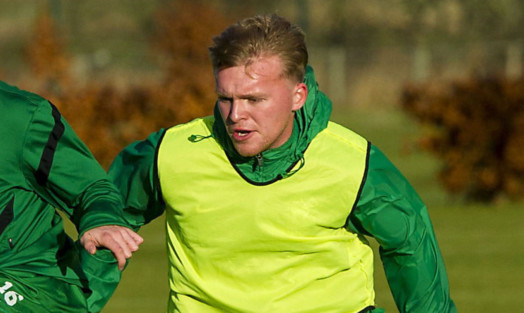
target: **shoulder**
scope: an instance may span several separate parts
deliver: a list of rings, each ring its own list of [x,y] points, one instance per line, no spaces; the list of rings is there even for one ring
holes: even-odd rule
[[[36,94],[21,90],[14,86],[12,86],[0,81],[0,110],[6,113],[2,114],[2,120],[6,119],[6,123],[9,121],[20,122],[20,120],[25,120],[31,118],[35,111],[39,109],[43,105],[50,106],[47,100]]]
[[[178,138],[189,140],[192,138],[206,137],[211,135],[214,122],[214,117],[210,116],[205,117],[197,118],[187,123],[177,125],[170,128],[166,130],[165,137],[167,139],[174,140]]]
[[[327,127],[323,130],[314,138],[304,154],[306,158],[306,164],[315,164],[314,161],[318,160],[321,169],[326,166],[333,169],[334,172],[345,173],[354,178],[364,176],[366,169],[368,160],[370,144],[366,139],[349,129],[333,122],[329,122]]]
[[[11,114],[11,112],[24,112],[28,113],[32,112],[36,109],[43,104],[49,105],[47,100],[40,96],[36,94],[26,91],[17,88],[17,87],[9,85],[4,82],[0,81],[0,105],[3,110],[9,110]]]
[[[364,153],[367,153],[369,147],[369,143],[365,138],[353,131],[339,124],[330,121],[327,126],[323,131],[318,134],[315,140],[324,142],[340,149],[347,150],[345,149],[353,150]]]
[[[167,129],[161,141],[162,150],[168,147],[176,151],[180,151],[183,147],[194,149],[194,143],[202,143],[210,141],[205,139],[212,138],[212,132],[214,121],[214,117],[210,116],[195,119],[187,123],[177,125]]]
[[[51,111],[51,106],[45,99],[35,94],[21,90],[16,87],[12,86],[0,81],[0,123],[2,127],[0,130],[0,134],[2,138],[11,140],[15,146],[22,146],[23,137],[28,132],[31,124],[36,122],[43,127],[48,125],[47,116]],[[46,111],[41,114],[37,113],[41,111]],[[39,116],[43,114],[45,116]],[[47,132],[45,135],[48,136]]]
[[[0,81],[0,97],[3,98],[19,99],[31,102],[38,102],[44,100],[42,97],[34,93],[24,90],[18,88],[18,87],[10,85],[2,81]]]
[[[190,159],[194,161],[200,157],[208,158],[212,154],[222,154],[223,150],[218,141],[214,138],[213,133],[214,118],[211,116],[194,119],[188,123],[177,125],[167,130],[161,142],[158,147],[158,162],[169,161],[168,163],[178,160],[182,161]]]
[[[145,159],[152,159],[161,147],[166,148],[166,146],[171,147],[180,147],[186,142],[190,142],[193,137],[197,138],[210,136],[208,129],[212,129],[213,119],[207,118],[199,118],[187,123],[181,124],[165,129],[161,129],[152,133],[146,138],[142,140],[136,141],[130,144],[119,153],[119,157],[125,160],[130,159],[134,160],[138,158]]]

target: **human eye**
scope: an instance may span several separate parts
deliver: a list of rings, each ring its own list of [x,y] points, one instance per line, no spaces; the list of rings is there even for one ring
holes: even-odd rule
[[[257,104],[263,101],[263,98],[261,97],[249,97],[246,99],[248,103],[253,104]]]
[[[232,98],[231,98],[224,96],[218,96],[218,102],[222,104],[228,104],[232,102]]]

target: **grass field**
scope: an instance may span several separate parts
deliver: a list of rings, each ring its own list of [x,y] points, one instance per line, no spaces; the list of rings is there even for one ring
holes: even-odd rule
[[[382,148],[405,174],[415,187],[428,205],[449,275],[452,296],[460,312],[465,313],[519,312],[524,306],[522,288],[524,281],[522,270],[524,263],[524,229],[521,225],[523,213],[521,204],[500,204],[495,207],[461,204],[460,199],[449,199],[435,181],[434,174],[439,164],[430,156],[415,150],[411,153],[406,153],[417,135],[418,127],[400,112],[393,110],[381,110],[359,109],[350,111],[334,110],[333,119],[354,129]],[[163,217],[140,230],[146,241],[138,252],[125,272],[121,283],[104,311],[111,313],[165,312],[168,290],[166,278],[167,267],[165,251]],[[376,258],[376,277],[377,304],[385,308],[388,313],[397,312],[386,283],[379,258]]]
[[[355,130],[380,147],[409,179],[427,204],[447,267],[450,281],[452,296],[461,313],[524,312],[524,276],[522,269],[524,262],[524,230],[521,224],[524,214],[523,204],[499,203],[495,206],[465,205],[460,199],[447,196],[434,178],[440,164],[432,157],[416,149],[414,143],[421,129],[399,111],[394,109],[358,108],[346,109],[337,107],[333,115],[334,120]],[[65,1],[62,22],[75,40],[71,43],[70,52],[81,53],[85,59],[98,51],[112,51],[111,63],[122,66],[145,68],[151,66],[146,57],[148,52],[141,26],[149,20],[143,17],[151,14],[157,1],[104,1],[96,0],[69,7]],[[167,266],[164,239],[163,216],[142,229],[140,233],[146,240],[124,273],[122,281],[103,313],[148,313],[165,312],[168,292],[167,279]],[[37,1],[12,1],[0,0],[0,37],[2,44],[0,55],[4,61],[1,69],[7,73],[19,73],[18,67],[23,65],[22,49],[26,44],[24,40],[29,40],[34,19],[38,11]],[[388,313],[397,312],[389,292],[378,257],[376,263],[376,288],[378,305],[387,309]],[[373,99],[387,95],[385,82],[396,81],[398,72],[388,67],[384,70],[387,79],[372,80],[369,93]],[[365,76],[376,79],[377,75],[373,72]],[[140,22],[130,21],[135,14]],[[377,63],[382,68],[387,64]],[[397,102],[392,98],[391,103]]]

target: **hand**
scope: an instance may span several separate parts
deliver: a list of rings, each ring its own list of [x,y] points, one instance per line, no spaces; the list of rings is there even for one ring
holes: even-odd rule
[[[94,228],[87,231],[81,237],[80,242],[90,254],[95,254],[98,247],[104,247],[112,251],[118,262],[118,266],[120,270],[123,270],[127,259],[131,257],[133,252],[137,251],[139,246],[143,241],[142,237],[127,227],[112,225],[107,225]]]

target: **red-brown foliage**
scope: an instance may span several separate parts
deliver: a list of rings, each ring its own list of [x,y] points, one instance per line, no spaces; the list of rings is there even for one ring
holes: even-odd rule
[[[402,103],[403,108],[431,130],[420,139],[421,146],[430,151],[442,160],[444,165],[440,173],[440,179],[451,193],[463,193],[471,200],[491,201],[500,196],[508,196],[512,198],[523,198],[524,191],[524,79],[513,80],[502,77],[493,77],[487,78],[473,77],[468,79],[452,82],[448,84],[441,83],[410,85],[405,88]]]
[[[69,84],[69,80],[68,69],[70,65],[70,61],[64,50],[65,43],[48,11],[46,11],[35,19],[33,36],[30,40],[31,45],[26,50],[26,55],[28,63],[34,75],[30,84],[34,88],[48,91],[48,93],[61,93],[60,88]]]
[[[211,114],[215,98],[213,73],[207,50],[213,35],[219,33],[225,25],[225,19],[216,11],[210,7],[184,0],[168,4],[159,11],[154,19],[154,35],[151,39],[152,46],[162,55],[164,74],[164,78],[157,81],[119,88],[109,85],[102,85],[94,80],[80,86],[68,77],[70,62],[64,51],[64,44],[52,20],[47,13],[39,18],[35,26],[35,34],[28,51],[29,62],[36,75],[25,86],[32,86],[31,90],[51,100],[68,120],[79,136],[88,146],[103,166],[107,167],[118,152],[126,145],[135,140],[143,139],[151,132],[187,121],[200,116]]]

